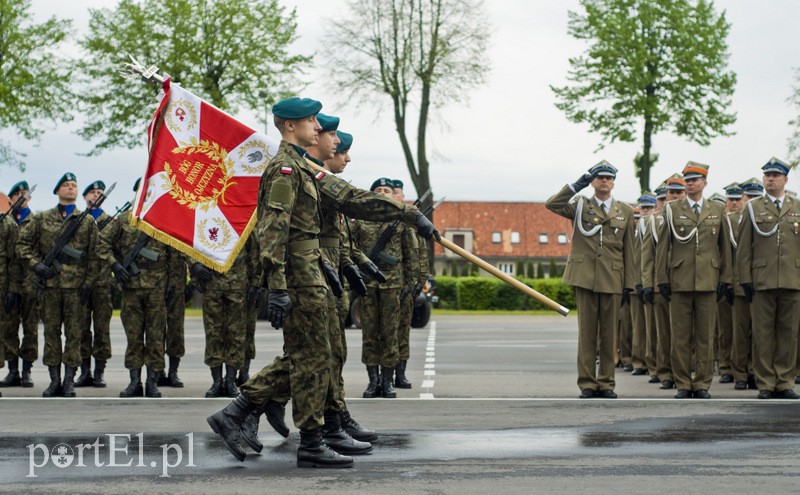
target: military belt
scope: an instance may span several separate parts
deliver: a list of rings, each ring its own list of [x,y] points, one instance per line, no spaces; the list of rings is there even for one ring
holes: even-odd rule
[[[166,265],[166,261],[148,261],[145,260],[141,261],[137,261],[136,264],[139,269],[149,270],[160,269],[164,268]]]
[[[77,259],[73,257],[67,255],[63,253],[60,253],[57,258],[59,262],[63,265],[79,265],[85,263],[85,259]]]
[[[323,237],[319,239],[319,246],[322,248],[339,248],[339,238],[333,237]]]
[[[300,241],[289,242],[287,246],[287,253],[292,254],[304,251],[308,251],[320,248],[320,240],[315,238],[316,239],[311,239]]]

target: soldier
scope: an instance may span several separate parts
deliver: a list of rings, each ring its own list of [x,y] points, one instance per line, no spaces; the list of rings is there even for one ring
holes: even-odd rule
[[[81,215],[75,204],[79,185],[74,174],[67,172],[59,180],[53,192],[60,200],[56,207],[35,215],[31,223],[21,230],[16,252],[42,282],[41,301],[44,324],[45,341],[43,363],[48,366],[51,383],[43,393],[44,397],[64,396],[75,397],[74,383],[75,371],[81,363],[80,348],[82,327],[85,308],[96,280],[98,261],[108,257],[107,252],[99,243],[97,226],[91,217]],[[62,267],[61,272],[44,263],[44,259],[63,231],[79,219],[81,223],[56,259]],[[63,384],[61,378],[61,365],[63,361],[64,367]],[[62,351],[62,324],[65,339]]]
[[[395,369],[395,388],[412,389],[412,384],[407,378],[405,373],[408,360],[410,356],[410,348],[409,344],[411,323],[416,298],[420,295],[428,274],[428,266],[427,243],[418,236],[413,235],[417,245],[416,254],[416,262],[419,266],[419,275],[413,286],[404,287],[401,296],[401,311],[399,321],[398,344],[400,360]],[[405,197],[403,189],[404,185],[402,181],[395,179],[393,183],[393,198],[401,203],[405,201]],[[414,262],[414,256],[411,261]]]
[[[316,117],[321,107],[321,103],[309,99],[291,98],[274,105],[275,124],[281,133],[282,141],[278,152],[271,161],[262,177],[260,190],[257,230],[265,283],[269,287],[267,316],[273,328],[283,328],[285,353],[289,363],[289,375],[295,425],[300,429],[301,442],[297,452],[297,466],[302,467],[352,467],[352,457],[340,455],[329,449],[321,440],[325,405],[330,385],[331,350],[326,321],[326,302],[328,286],[323,274],[318,238],[321,224],[319,213],[320,203],[328,201],[350,214],[368,211],[390,213],[414,223],[431,237],[439,233],[414,207],[403,207],[391,201],[381,202],[372,197],[365,197],[345,182],[326,175],[304,160],[305,148],[317,144],[320,127]],[[241,386],[242,394],[227,406],[207,418],[212,429],[221,436],[229,450],[241,461],[246,455],[239,443],[241,426],[251,413],[269,402],[273,396],[281,394],[276,379],[285,372],[282,355]]]
[[[545,203],[548,209],[574,222],[575,234],[563,281],[575,287],[579,324],[578,361],[578,386],[581,390],[580,398],[616,398],[614,372],[614,330],[618,320],[621,306],[630,302],[630,294],[635,285],[634,254],[634,225],[632,207],[614,200],[611,195],[617,170],[605,160],[590,169],[574,183],[565,186]],[[575,195],[590,184],[594,189],[594,197],[590,199]],[[599,355],[599,372],[595,365]]]
[[[5,358],[9,363],[9,373],[0,383],[0,387],[20,386],[28,388],[34,386],[31,376],[32,365],[38,358],[38,339],[39,307],[37,289],[31,274],[23,259],[16,255],[15,248],[11,246],[14,282],[13,286],[18,290],[19,298],[11,295],[8,307],[11,311],[6,312],[8,319],[4,336],[5,344]],[[25,199],[12,221],[18,228],[16,239],[21,230],[32,222],[33,217]],[[26,181],[20,181],[13,186],[7,196],[13,205],[19,198],[28,194],[30,188]],[[22,360],[22,374],[18,371],[20,356]],[[20,323],[22,326],[22,338],[20,341],[19,332]]]
[[[164,332],[166,325],[166,309],[168,270],[174,250],[130,225],[130,210],[120,216],[119,221],[114,222],[104,229],[101,235],[103,243],[112,251],[108,261],[114,274],[115,280],[122,288],[122,305],[120,314],[127,341],[124,364],[129,371],[130,383],[119,395],[123,397],[162,397],[157,382],[157,374],[164,370]],[[146,383],[143,391],[141,379],[142,366],[147,366]],[[134,185],[133,191],[138,191],[140,179]]]
[[[171,248],[172,252],[170,253],[166,294],[167,314],[167,322],[164,337],[164,344],[165,352],[169,359],[168,373],[162,371],[158,374],[157,385],[162,386],[169,386],[175,388],[183,388],[184,385],[178,374],[180,362],[185,353],[184,324],[185,316],[187,285],[187,268],[184,256]]]
[[[251,245],[245,247],[245,251],[248,253],[248,273],[249,283],[246,301],[246,320],[245,349],[244,362],[238,373],[236,381],[237,386],[240,386],[250,379],[249,369],[251,361],[255,358],[256,354],[255,342],[254,338],[258,313],[259,302],[263,293],[263,289],[259,285],[259,281],[262,275],[262,270],[259,260],[259,255],[258,236],[250,234],[246,242]]]
[[[639,324],[638,335],[641,340],[638,345],[641,349],[639,351],[643,357],[647,372],[650,376],[649,383],[659,383],[657,372],[657,332],[655,322],[655,316],[651,306],[645,303],[643,287],[643,270],[643,259],[644,243],[647,233],[650,216],[654,213],[657,202],[656,194],[648,192],[639,197],[639,206],[642,218],[637,225],[635,239],[635,249],[637,277],[637,282],[641,282],[636,287],[637,299],[631,302],[631,310],[638,308],[639,317],[641,321]],[[635,368],[632,374],[637,373]]]
[[[748,201],[755,198],[759,198],[763,197],[764,193],[764,187],[760,180],[756,178],[752,178],[742,182],[741,186],[744,194],[746,196],[745,200]]]
[[[104,374],[107,360],[111,358],[110,328],[113,306],[111,290],[112,278],[111,272],[106,263],[102,263],[97,266],[98,273],[96,281],[92,289],[82,326],[80,351],[81,355],[81,371],[79,376],[75,381],[75,387],[94,386],[100,388],[105,387]],[[87,207],[96,202],[107,188],[103,181],[97,179],[84,189],[83,194]],[[105,226],[106,222],[110,217],[99,207],[90,209],[90,215],[94,218],[99,230],[101,225]],[[95,377],[91,373],[91,357],[95,357]],[[92,331],[94,327],[94,336]]]
[[[6,316],[16,310],[20,299],[18,283],[18,275],[14,273],[14,251],[17,239],[17,228],[13,221],[8,215],[4,215],[0,225],[0,295],[3,301],[5,317],[0,320],[0,335],[6,335],[11,320]],[[5,355],[5,346],[4,339],[0,339],[0,368],[4,367]],[[19,374],[17,373],[15,382],[19,383]],[[6,381],[14,382],[7,377]],[[11,360],[9,360],[9,369],[11,366]]]
[[[751,306],[754,347],[754,367],[759,399],[796,399],[800,397],[793,390],[795,372],[798,331],[800,320],[800,271],[796,262],[800,254],[800,203],[784,194],[790,168],[785,162],[773,157],[763,166],[765,197],[748,202],[739,230],[737,257],[739,281]]]
[[[665,220],[658,233],[659,241],[656,252],[656,283],[662,296],[669,301],[672,337],[672,372],[678,391],[676,398],[710,398],[709,389],[713,376],[713,334],[716,317],[715,292],[717,301],[724,297],[732,298],[731,253],[729,239],[730,233],[723,206],[718,203],[704,200],[702,193],[707,184],[708,166],[690,161],[683,170],[687,198],[666,205]],[[693,343],[696,360],[695,375],[691,373]]]
[[[363,394],[363,398],[373,398],[381,396],[385,398],[396,398],[394,386],[394,371],[400,361],[399,336],[400,329],[401,307],[409,296],[419,279],[418,243],[412,230],[401,224],[395,233],[385,246],[376,262],[379,269],[386,275],[387,281],[379,285],[376,281],[370,281],[367,285],[368,291],[361,301],[362,331],[362,363],[366,366],[369,379],[368,385]],[[372,250],[387,225],[377,222],[362,222],[355,223],[353,230],[353,240],[360,250],[367,252]],[[394,182],[387,178],[380,178],[373,182],[370,190],[392,199]]]

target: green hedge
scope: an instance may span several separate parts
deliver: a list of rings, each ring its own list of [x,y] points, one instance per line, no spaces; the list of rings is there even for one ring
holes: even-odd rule
[[[438,276],[436,280],[436,293],[440,299],[436,306],[445,309],[483,310],[488,309],[513,310],[524,310],[547,309],[544,305],[500,280],[493,277],[450,277]],[[566,307],[572,309],[576,308],[573,286],[563,284],[559,278],[539,279],[520,278],[519,280],[535,290]]]

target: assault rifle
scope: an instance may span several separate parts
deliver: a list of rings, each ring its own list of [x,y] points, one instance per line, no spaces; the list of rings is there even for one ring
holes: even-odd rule
[[[396,232],[401,221],[395,219],[381,234],[367,256],[374,263],[380,267],[379,263],[390,266],[395,266],[398,262],[397,258],[385,252],[384,249]],[[418,206],[427,199],[431,193],[430,189],[413,203],[414,206]],[[430,207],[422,213],[427,216],[443,200],[440,200],[437,204]]]
[[[14,220],[16,215],[22,207],[25,201],[30,200],[32,192],[37,188],[35,184],[27,193],[21,196],[12,204],[9,203],[10,207],[8,211],[4,213],[0,214],[0,222],[4,220],[5,217],[11,215]]]
[[[68,245],[76,233],[85,217],[90,214],[91,209],[100,207],[116,186],[116,181],[98,198],[96,202],[89,202],[88,207],[77,217],[71,217],[67,219],[67,224],[58,237],[51,248],[46,254],[42,262],[47,268],[52,267],[55,274],[61,273],[63,267],[60,258],[62,254],[77,261],[81,261],[84,257],[84,253]],[[37,286],[43,290],[46,286],[46,279],[40,276],[36,281]]]
[[[142,231],[137,241],[131,249],[126,254],[120,264],[132,276],[136,276],[141,272],[135,261],[138,256],[140,256],[146,260],[154,262],[158,260],[160,254],[145,247],[150,238],[151,237]]]
[[[127,202],[120,208],[116,208],[116,211],[113,215],[108,217],[101,222],[98,223],[98,229],[101,231],[117,217],[118,215],[127,211],[133,206],[129,201],[125,201]]]

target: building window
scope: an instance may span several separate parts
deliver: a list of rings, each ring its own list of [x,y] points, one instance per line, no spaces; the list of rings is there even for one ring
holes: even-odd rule
[[[453,234],[453,237],[452,242],[456,245],[463,249],[464,247],[465,249],[465,235],[463,234]]]
[[[502,239],[501,232],[493,232],[492,235],[492,242],[496,244],[497,244],[501,243]]]
[[[539,235],[539,240],[540,244],[547,244],[549,243],[549,239],[548,234],[544,233],[540,234]]]
[[[558,243],[561,244],[567,244],[568,241],[567,234],[563,233],[559,234],[558,235]]]
[[[514,274],[515,265],[512,263],[502,263],[502,262],[497,264],[497,268],[504,273],[513,276]]]
[[[521,233],[512,231],[511,234],[511,243],[514,244],[519,244],[520,242],[520,234]]]

